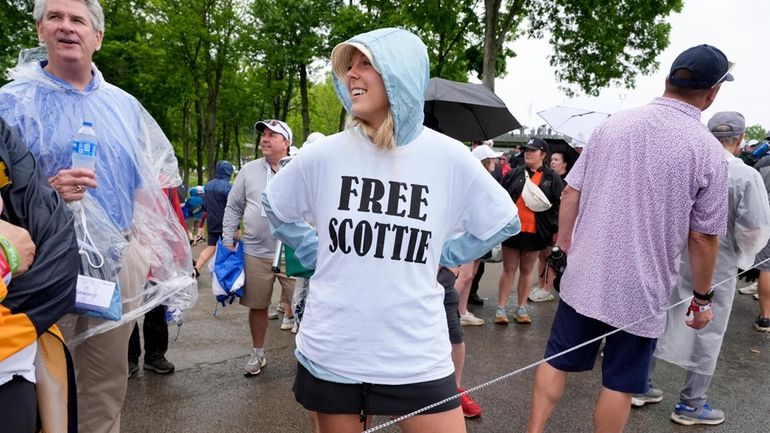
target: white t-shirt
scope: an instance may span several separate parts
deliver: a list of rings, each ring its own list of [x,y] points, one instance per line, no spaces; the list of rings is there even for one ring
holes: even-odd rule
[[[302,152],[273,178],[265,190],[276,217],[286,222],[306,221],[318,228],[319,247],[316,271],[312,278],[297,344],[299,351],[315,364],[343,377],[367,383],[404,384],[435,380],[452,374],[451,350],[443,301],[444,290],[436,280],[442,246],[452,233],[466,231],[483,240],[498,232],[514,218],[516,209],[508,195],[461,143],[424,127],[423,132],[411,143],[383,152],[363,137],[359,130],[348,130],[326,138],[319,145]]]

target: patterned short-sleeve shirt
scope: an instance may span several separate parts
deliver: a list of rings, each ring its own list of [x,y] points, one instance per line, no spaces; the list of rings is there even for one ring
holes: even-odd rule
[[[597,128],[566,180],[571,187],[581,192],[579,207],[568,265],[562,281],[561,298],[580,313],[616,327],[623,327],[666,307],[677,278],[679,258],[690,230],[717,235],[726,231],[728,194],[727,166],[721,145],[700,121],[700,109],[676,99],[661,97],[644,106],[615,114]],[[627,329],[632,334],[653,338],[660,336],[665,328],[665,313]]]

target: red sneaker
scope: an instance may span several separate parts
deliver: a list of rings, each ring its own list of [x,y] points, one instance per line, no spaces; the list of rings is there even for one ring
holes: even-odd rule
[[[480,406],[469,394],[465,394],[460,397],[463,413],[466,418],[476,418],[482,414],[482,410]],[[458,388],[458,392],[464,392],[464,389]]]

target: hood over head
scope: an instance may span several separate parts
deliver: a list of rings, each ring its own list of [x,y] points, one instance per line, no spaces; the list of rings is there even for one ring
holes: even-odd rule
[[[375,70],[381,74],[388,97],[395,127],[395,139],[397,147],[407,144],[418,136],[423,128],[424,112],[424,95],[429,79],[429,61],[426,47],[416,35],[405,30],[396,28],[384,28],[358,35],[338,45],[333,49],[331,57],[335,88],[336,92],[347,112],[351,114],[351,101],[345,82],[347,66],[354,49],[361,51],[372,63]]]
[[[234,170],[233,165],[229,161],[223,160],[217,163],[215,176],[218,178],[223,178],[229,180]]]

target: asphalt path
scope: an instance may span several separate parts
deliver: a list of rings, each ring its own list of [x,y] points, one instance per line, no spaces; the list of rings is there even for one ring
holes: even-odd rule
[[[259,376],[247,378],[241,373],[250,351],[250,339],[247,323],[247,309],[236,304],[218,308],[216,316],[212,314],[216,304],[211,294],[209,273],[205,271],[200,280],[200,298],[196,307],[187,313],[183,327],[170,327],[170,347],[166,357],[176,365],[176,372],[165,376],[142,370],[130,380],[122,417],[122,433],[256,432],[261,433],[310,432],[305,412],[294,400],[291,391],[296,365],[293,355],[294,335],[279,329],[280,320],[270,321],[266,347],[267,365]],[[726,412],[726,422],[716,427],[683,427],[669,421],[685,372],[672,364],[659,362],[653,381],[664,391],[664,402],[632,410],[626,432],[770,432],[770,335],[757,332],[751,326],[759,308],[751,296],[737,295],[727,333],[709,395],[711,405]],[[503,266],[498,263],[488,263],[479,294],[486,299],[484,307],[470,307],[476,315],[487,320],[485,326],[465,328],[467,352],[463,382],[465,388],[477,386],[535,362],[542,358],[557,302],[530,304],[531,325],[496,325],[492,323],[497,296],[497,282]],[[483,409],[483,416],[466,422],[468,432],[525,432],[530,402],[534,368],[481,389],[473,394]],[[600,366],[598,362],[595,371],[570,375],[566,392],[554,411],[547,427],[548,432],[592,432],[592,410],[600,385]],[[396,426],[380,430],[386,432],[400,431]],[[375,418],[374,425],[388,421],[384,418]],[[516,305],[514,293],[510,305]],[[276,283],[275,297],[280,294]]]

